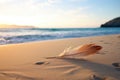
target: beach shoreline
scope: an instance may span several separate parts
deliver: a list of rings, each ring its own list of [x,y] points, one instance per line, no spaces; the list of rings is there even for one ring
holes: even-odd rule
[[[89,37],[73,38],[63,39],[53,40],[39,41],[23,43],[18,44],[14,44],[0,45],[0,80],[18,80],[16,79],[23,80],[90,80],[92,75],[92,79],[97,76],[98,77],[102,79],[100,80],[120,80],[120,76],[119,78],[120,72],[120,66],[116,67],[113,65],[111,64],[116,63],[120,63],[120,38],[120,34],[116,34],[118,35],[111,35],[99,36]],[[45,59],[45,57],[51,57],[58,56],[65,48],[72,47],[72,48],[85,44],[90,44],[93,43],[102,46],[103,48],[104,49],[100,50],[99,54],[92,55],[85,58],[86,61],[84,61],[77,59]],[[45,64],[40,65],[36,65],[37,62],[45,62]]]
[[[120,28],[108,28],[110,29],[106,28],[71,28],[73,29],[69,28],[43,28],[44,29],[40,28],[21,28],[23,29],[18,28],[12,29],[14,28],[8,28],[4,29],[0,29],[0,45],[13,44],[22,43],[41,41],[46,41],[53,40],[74,38],[87,37],[107,35],[116,34],[120,34]]]
[[[71,38],[67,38],[53,39],[44,40],[36,41],[32,41],[19,43],[15,43],[5,44],[1,44],[0,46],[14,45],[30,44],[37,43],[40,44],[38,43],[50,42],[59,41],[70,40],[74,39],[72,40],[77,39],[81,39],[86,38],[84,39],[88,38],[92,38],[101,37],[108,36],[112,36],[116,35],[114,36],[118,35],[118,38],[120,34],[108,34],[106,35],[101,35],[91,36],[77,37]]]

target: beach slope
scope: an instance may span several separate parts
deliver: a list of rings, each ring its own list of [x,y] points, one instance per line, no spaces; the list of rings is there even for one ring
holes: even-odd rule
[[[102,36],[91,37],[77,38],[64,39],[56,40],[45,41],[37,42],[32,42],[19,44],[1,45],[0,46],[0,80],[120,80],[120,34],[116,35],[112,35]],[[70,46],[73,48],[80,45],[87,44],[91,44],[89,43],[94,43],[103,47],[102,51],[101,49],[99,53],[100,54],[96,54],[83,58],[85,59],[59,59],[55,58],[51,59],[46,59],[46,57],[51,57],[59,55],[64,49],[70,47]]]

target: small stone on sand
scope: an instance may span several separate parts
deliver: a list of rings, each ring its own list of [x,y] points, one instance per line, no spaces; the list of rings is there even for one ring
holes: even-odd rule
[[[104,78],[94,75],[92,75],[89,80],[107,80],[107,78],[106,77],[102,77]]]
[[[120,63],[113,63],[111,64],[115,67],[120,67]]]
[[[37,65],[41,65],[45,63],[46,62],[37,62],[35,64]]]

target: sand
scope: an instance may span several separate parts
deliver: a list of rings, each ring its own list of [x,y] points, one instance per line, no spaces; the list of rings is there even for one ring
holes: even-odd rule
[[[77,38],[63,39],[57,40],[53,40],[37,42],[33,42],[18,44],[0,45],[0,80],[120,80],[120,34],[116,35],[112,35],[102,36],[91,37]],[[60,53],[66,48],[70,46],[73,47],[75,47],[84,44],[88,44],[90,43],[94,43],[102,46],[103,48],[104,49],[100,50],[99,54],[92,55],[87,57],[83,59],[55,59],[57,58],[50,59],[46,59],[46,57],[55,56],[56,56]],[[117,63],[117,67],[116,65]]]

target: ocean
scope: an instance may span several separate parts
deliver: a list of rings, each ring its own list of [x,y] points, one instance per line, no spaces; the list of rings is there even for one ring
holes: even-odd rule
[[[18,43],[22,43],[34,41],[38,41],[51,40],[57,39],[72,38],[82,37],[95,36],[107,35],[114,34],[120,34],[120,28],[1,28],[0,31],[0,45],[11,44]]]

